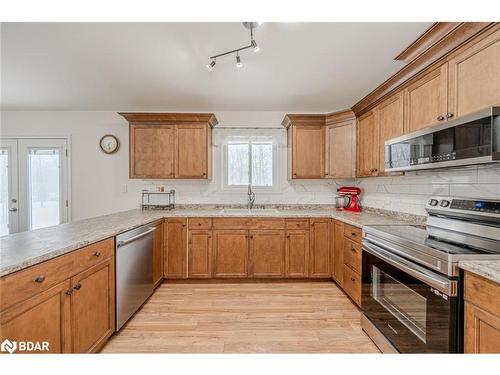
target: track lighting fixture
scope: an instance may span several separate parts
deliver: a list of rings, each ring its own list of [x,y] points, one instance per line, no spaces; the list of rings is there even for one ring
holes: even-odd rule
[[[252,48],[254,53],[259,52],[260,48],[256,42],[253,37],[253,29],[257,27],[262,23],[258,22],[243,22],[244,27],[250,30],[250,44],[246,46],[216,55],[210,57],[211,62],[208,64],[206,66],[209,71],[212,71],[216,64],[216,58],[231,54],[236,53],[236,67],[240,69],[243,65],[240,58],[239,53],[240,51]]]
[[[214,67],[216,64],[216,60],[214,59],[212,59],[210,63],[206,65],[207,69],[210,71],[212,71]]]

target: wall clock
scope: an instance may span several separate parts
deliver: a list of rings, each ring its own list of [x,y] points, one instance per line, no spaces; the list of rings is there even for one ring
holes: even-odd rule
[[[107,154],[112,154],[118,151],[120,144],[118,139],[115,135],[105,134],[100,140],[99,144],[102,151]]]

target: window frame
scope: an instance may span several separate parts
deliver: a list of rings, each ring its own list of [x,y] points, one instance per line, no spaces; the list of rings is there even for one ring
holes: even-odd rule
[[[231,143],[243,143],[248,145],[249,165],[249,181],[251,181],[252,175],[252,144],[272,144],[272,186],[256,186],[252,185],[252,190],[270,193],[276,193],[280,192],[280,182],[279,178],[280,174],[279,166],[280,166],[278,145],[273,136],[241,136],[229,137],[227,142],[222,146],[221,191],[226,192],[246,192],[249,185],[228,185],[228,145]]]

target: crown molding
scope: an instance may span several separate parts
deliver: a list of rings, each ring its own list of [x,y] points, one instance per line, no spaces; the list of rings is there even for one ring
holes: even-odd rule
[[[292,125],[312,125],[325,124],[326,115],[322,114],[286,114],[281,124],[287,129]]]
[[[171,124],[194,123],[202,123],[207,124],[212,128],[218,124],[218,121],[213,113],[167,113],[145,112],[118,112],[118,114],[125,118],[129,123],[140,124]]]

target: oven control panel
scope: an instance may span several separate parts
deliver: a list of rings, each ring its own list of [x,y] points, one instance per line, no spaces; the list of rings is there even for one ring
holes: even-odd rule
[[[476,211],[488,213],[500,214],[500,202],[490,201],[476,200],[454,199],[453,198],[450,208],[455,209],[471,211]]]
[[[477,213],[477,214],[495,217],[500,214],[500,201],[476,199],[442,196],[435,196],[437,197],[432,197],[427,201],[426,208],[428,212],[443,213],[444,215],[447,211],[450,215],[453,212],[463,212],[464,214],[471,213],[469,214]]]

